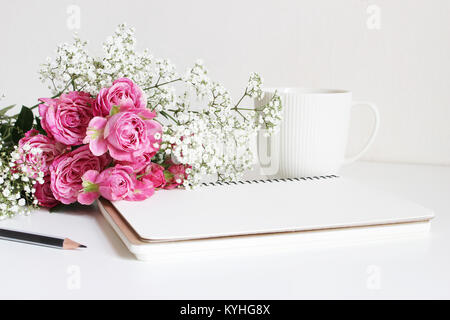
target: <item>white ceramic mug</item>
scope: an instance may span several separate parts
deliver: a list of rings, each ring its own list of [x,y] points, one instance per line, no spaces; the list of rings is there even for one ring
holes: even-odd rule
[[[379,113],[376,105],[370,102],[352,102],[352,93],[344,90],[289,88],[265,89],[264,99],[255,101],[255,108],[260,107],[268,102],[276,90],[281,97],[283,105],[283,117],[279,134],[271,138],[266,138],[262,131],[258,136],[258,154],[263,174],[285,177],[299,177],[331,175],[336,175],[343,164],[353,162],[362,156],[369,148],[375,139],[379,126]],[[356,155],[345,159],[345,154],[348,138],[351,109],[355,106],[368,106],[375,118],[375,123],[373,131],[364,148]]]

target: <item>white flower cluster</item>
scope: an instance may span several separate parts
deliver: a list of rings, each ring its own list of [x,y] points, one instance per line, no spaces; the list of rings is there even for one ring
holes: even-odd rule
[[[2,185],[2,190],[0,194],[0,220],[10,217],[17,214],[30,214],[33,208],[37,208],[38,203],[34,196],[35,191],[35,185],[44,183],[42,172],[38,172],[24,164],[18,165],[18,161],[23,158],[15,145],[14,149],[6,147],[2,141],[0,144],[0,185]],[[32,148],[26,152],[37,154],[41,152],[41,149]]]
[[[194,88],[196,93],[199,98],[203,98],[207,96],[210,91],[210,80],[208,76],[208,72],[206,68],[203,64],[203,60],[197,60],[192,68],[189,68],[182,79],[186,83]]]
[[[256,73],[252,73],[249,80],[246,93],[251,97],[254,98],[262,99],[264,96],[264,94],[261,87],[262,85],[263,80],[260,76],[260,75]]]
[[[282,119],[282,106],[281,97],[275,93],[271,98],[267,104],[261,108],[257,108],[258,114],[258,121],[262,128],[266,129],[266,136],[269,136],[275,133],[279,130],[279,125]]]
[[[263,99],[262,79],[258,74],[252,73],[244,93],[240,100],[234,105],[228,91],[221,85],[210,80],[203,62],[199,60],[181,76],[177,73],[174,65],[168,60],[154,58],[147,49],[141,53],[137,52],[133,29],[122,24],[117,27],[116,33],[103,44],[104,56],[100,58],[93,58],[88,55],[85,42],[76,37],[74,44],[64,44],[58,47],[56,60],[49,59],[40,72],[43,81],[49,81],[55,94],[61,93],[69,84],[76,90],[83,90],[96,94],[101,88],[110,86],[115,79],[122,77],[128,77],[140,86],[146,94],[149,108],[159,113],[157,120],[164,124],[163,144],[157,156],[158,162],[163,163],[169,156],[174,162],[189,165],[189,177],[184,186],[196,185],[204,175],[216,175],[221,180],[238,180],[244,172],[252,167],[254,157],[250,148],[252,140],[260,128],[268,129],[268,134],[273,133],[281,119],[281,101],[277,93],[270,99],[269,103],[258,108],[241,106],[245,99]]]
[[[47,58],[47,62],[45,63],[40,71],[40,77],[42,81],[50,80],[50,85],[47,87],[55,94],[66,91],[69,88],[81,90],[81,89],[89,91],[88,84],[95,83],[96,79],[96,70],[94,58],[90,57],[86,49],[87,42],[81,40],[76,34],[74,37],[74,42],[70,44],[65,43],[58,46],[56,50],[56,59]]]
[[[240,103],[247,97],[262,98],[261,79],[257,74],[252,74],[245,92],[237,104],[233,105],[229,93],[223,86],[208,79],[206,70],[198,63],[194,66],[195,72],[187,73],[195,75],[187,78],[199,96],[208,95],[207,108],[190,108],[188,99],[189,95],[185,94],[183,102],[178,104],[178,109],[173,110],[172,120],[176,123],[166,126],[164,131],[162,148],[158,156],[158,161],[163,162],[166,156],[170,155],[173,162],[191,165],[191,173],[184,186],[195,186],[205,175],[216,175],[222,181],[238,180],[245,171],[252,168],[254,156],[250,144],[263,124],[267,128],[275,128],[281,114],[274,112],[280,108],[278,95],[274,95],[267,105],[257,109],[241,107]]]

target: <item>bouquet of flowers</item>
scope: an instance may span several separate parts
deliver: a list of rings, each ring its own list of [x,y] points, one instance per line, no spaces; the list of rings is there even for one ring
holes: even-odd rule
[[[234,104],[229,93],[222,85],[211,80],[202,62],[198,61],[183,74],[179,75],[170,60],[154,58],[147,50],[136,52],[134,30],[122,24],[104,44],[104,56],[99,58],[88,54],[86,42],[75,36],[73,43],[58,46],[55,59],[48,58],[40,70],[41,80],[48,83],[53,95],[49,98],[40,98],[39,103],[31,107],[22,106],[19,115],[6,115],[14,106],[3,107],[0,111],[0,182],[4,188],[0,196],[0,218],[27,212],[38,206],[51,208],[59,204],[91,204],[100,196],[113,201],[122,200],[137,201],[147,199],[158,189],[193,188],[205,177],[214,176],[217,180],[228,181],[239,179],[244,172],[252,167],[253,161],[251,141],[259,129],[265,128],[269,135],[275,132],[281,119],[281,98],[275,93],[264,106],[256,108],[242,106],[246,98],[259,99],[263,97],[261,76],[252,74],[241,98]],[[33,109],[37,109],[39,115],[34,115]]]

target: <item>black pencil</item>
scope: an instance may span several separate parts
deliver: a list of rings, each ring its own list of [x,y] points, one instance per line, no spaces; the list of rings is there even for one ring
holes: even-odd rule
[[[86,246],[80,244],[72,240],[67,238],[63,239],[40,235],[10,230],[0,229],[0,239],[30,244],[49,247],[62,249],[66,250],[70,250],[80,248],[86,248]]]

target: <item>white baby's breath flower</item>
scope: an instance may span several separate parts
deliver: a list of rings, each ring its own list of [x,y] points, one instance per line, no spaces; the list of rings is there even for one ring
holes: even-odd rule
[[[33,203],[34,197],[30,192],[33,187],[32,177],[39,174],[37,172],[42,172],[41,168],[35,166],[32,167],[24,161],[25,158],[23,152],[27,153],[26,149],[20,149],[16,146],[5,145],[0,151],[0,183],[2,187],[2,191],[0,194],[0,220],[18,214],[29,214],[32,208],[38,207],[34,204],[30,205],[26,203]],[[0,141],[3,139],[0,135]]]

